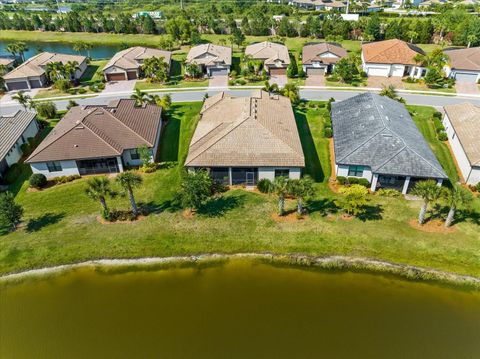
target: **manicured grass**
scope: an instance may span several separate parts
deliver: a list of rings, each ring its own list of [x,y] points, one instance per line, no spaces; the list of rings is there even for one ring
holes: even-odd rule
[[[455,164],[449,149],[446,143],[438,140],[436,134],[434,124],[432,118],[434,112],[437,112],[434,108],[422,106],[407,106],[410,112],[414,114],[413,118],[417,126],[429,144],[443,168],[452,183],[456,183],[459,179],[459,178]]]
[[[150,90],[164,88],[179,88],[186,87],[184,88],[191,87],[208,87],[208,83],[209,83],[208,79],[201,79],[197,80],[182,80],[174,84],[166,84],[156,83],[144,81],[137,81],[135,85],[135,89],[146,90]]]
[[[404,87],[407,91],[408,90],[431,91],[449,93],[456,93],[456,91],[454,87],[450,88],[438,88],[432,89],[427,86],[423,83],[410,83],[404,82]]]
[[[368,257],[480,276],[480,243],[478,236],[480,220],[480,200],[476,201],[474,216],[467,216],[462,212],[455,234],[427,233],[411,228],[407,222],[416,216],[421,203],[370,195],[372,201],[366,216],[346,221],[340,219],[334,202],[337,195],[331,192],[325,183],[330,173],[329,169],[327,140],[322,135],[322,118],[328,115],[325,107],[296,109],[296,118],[307,160],[307,173],[323,172],[317,177],[317,195],[308,202],[309,215],[306,219],[289,223],[278,223],[271,218],[276,206],[276,197],[238,189],[229,191],[222,196],[211,200],[199,210],[196,216],[186,218],[174,203],[183,161],[196,124],[200,103],[174,104],[162,140],[161,161],[179,161],[179,166],[162,169],[152,174],[143,175],[144,185],[135,192],[138,201],[151,210],[150,216],[137,222],[102,225],[96,220],[101,206],[84,195],[86,178],[38,192],[29,192],[24,182],[16,198],[25,208],[24,224],[15,232],[0,237],[0,273],[82,261],[95,258],[122,258],[181,255],[220,252],[225,253],[248,252],[302,253],[314,255],[347,255]],[[128,208],[128,199],[121,197],[108,201],[112,208]],[[286,207],[293,210],[295,203],[289,199]],[[428,110],[415,107],[419,113]]]

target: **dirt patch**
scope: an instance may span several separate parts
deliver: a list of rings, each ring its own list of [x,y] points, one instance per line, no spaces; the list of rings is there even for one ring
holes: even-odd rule
[[[417,218],[409,220],[409,225],[413,228],[422,231],[430,233],[442,233],[444,234],[453,233],[456,231],[456,227],[454,226],[449,227],[445,227],[444,222],[439,220],[433,220],[429,221],[422,225],[419,224]]]
[[[195,217],[196,212],[189,209],[184,209],[186,210],[182,211],[182,216],[187,219],[189,219]]]
[[[271,217],[275,222],[282,223],[286,223],[301,222],[306,220],[309,218],[307,214],[302,214],[304,215],[299,216],[296,211],[291,211],[282,216],[279,216],[278,213],[272,213]]]

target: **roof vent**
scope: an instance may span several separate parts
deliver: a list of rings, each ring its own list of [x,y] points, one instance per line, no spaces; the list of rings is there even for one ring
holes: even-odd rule
[[[78,144],[74,144],[74,146],[72,147],[78,148],[80,146]]]

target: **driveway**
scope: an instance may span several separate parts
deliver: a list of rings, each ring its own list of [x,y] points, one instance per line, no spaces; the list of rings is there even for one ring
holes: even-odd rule
[[[476,83],[462,82],[458,82],[458,80],[455,84],[456,92],[462,94],[473,94],[475,95],[480,94],[480,92],[477,84]]]
[[[392,85],[397,89],[404,89],[404,84],[401,77],[389,77],[373,76],[369,76],[367,79],[368,87],[373,88],[382,88],[383,86],[387,86]]]
[[[277,84],[280,88],[284,87],[287,83],[287,76],[285,75],[271,75],[270,80],[269,79],[270,84]]]
[[[137,80],[129,80],[125,81],[113,81],[107,82],[105,85],[105,89],[101,92],[104,93],[127,92],[131,92],[134,90],[135,84]]]
[[[209,87],[216,87],[214,88],[221,87],[228,87],[228,75],[213,75],[209,80]]]
[[[325,76],[321,75],[310,75],[306,78],[305,85],[306,86],[325,86]]]

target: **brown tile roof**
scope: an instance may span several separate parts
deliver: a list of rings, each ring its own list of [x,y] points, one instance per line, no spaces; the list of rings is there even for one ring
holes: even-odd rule
[[[347,52],[345,49],[338,45],[323,42],[323,43],[304,45],[302,52],[302,64],[312,64],[313,61],[318,61],[326,63],[335,63],[342,58],[347,56]],[[329,52],[339,57],[338,58],[328,57],[321,58],[321,55]]]
[[[191,48],[187,56],[186,63],[195,63],[201,65],[213,65],[217,63],[222,63],[226,65],[232,65],[232,51],[231,47],[216,45],[209,43],[205,44],[199,45]]]
[[[23,111],[17,111],[14,115],[6,116],[0,116],[0,161],[5,157],[12,147],[18,140],[35,118],[36,114],[31,112]]]
[[[200,119],[190,145],[189,152],[185,165],[198,167],[229,166],[267,166],[304,167],[305,163],[301,144],[291,104],[289,99],[278,95],[270,96],[267,92],[260,91],[252,97],[232,97],[224,93],[220,93],[207,99],[203,106]]]
[[[119,156],[127,149],[137,148],[143,145],[154,147],[158,130],[161,125],[161,107],[154,105],[145,105],[141,107],[135,107],[133,100],[118,100],[106,106],[99,106],[73,107],[64,117],[30,156],[26,162],[40,162],[60,160],[71,160],[102,157]]]
[[[464,70],[476,71],[480,71],[480,47],[473,47],[475,48],[470,48],[450,50],[444,52],[449,56],[451,68],[455,69]]]
[[[132,69],[136,69],[140,67],[138,60],[142,61],[143,60],[154,57],[158,58],[163,57],[165,62],[170,66],[172,54],[172,52],[151,48],[136,46],[137,47],[132,47],[116,53],[104,67],[103,71],[112,66],[116,66],[125,70]]]
[[[4,76],[4,79],[8,79],[23,78],[34,76],[42,76],[45,72],[42,66],[45,66],[50,63],[56,62],[60,62],[64,64],[70,61],[77,61],[79,65],[86,60],[86,56],[64,54],[58,53],[43,52],[30,58],[13,70]]]
[[[362,50],[364,61],[367,63],[399,64],[410,65],[416,65],[416,62],[412,59],[418,54],[424,55],[424,51],[416,46],[397,39],[392,39],[383,41],[368,43],[362,45]]]
[[[245,50],[245,54],[251,56],[255,59],[264,60],[264,64],[275,64],[278,60],[284,65],[290,64],[290,58],[289,54],[288,49],[285,45],[266,41],[264,42],[256,43],[247,46]]]
[[[447,115],[464,150],[466,155],[472,166],[480,166],[480,107],[472,105],[474,104],[467,102],[465,103],[445,106],[444,108]]]

